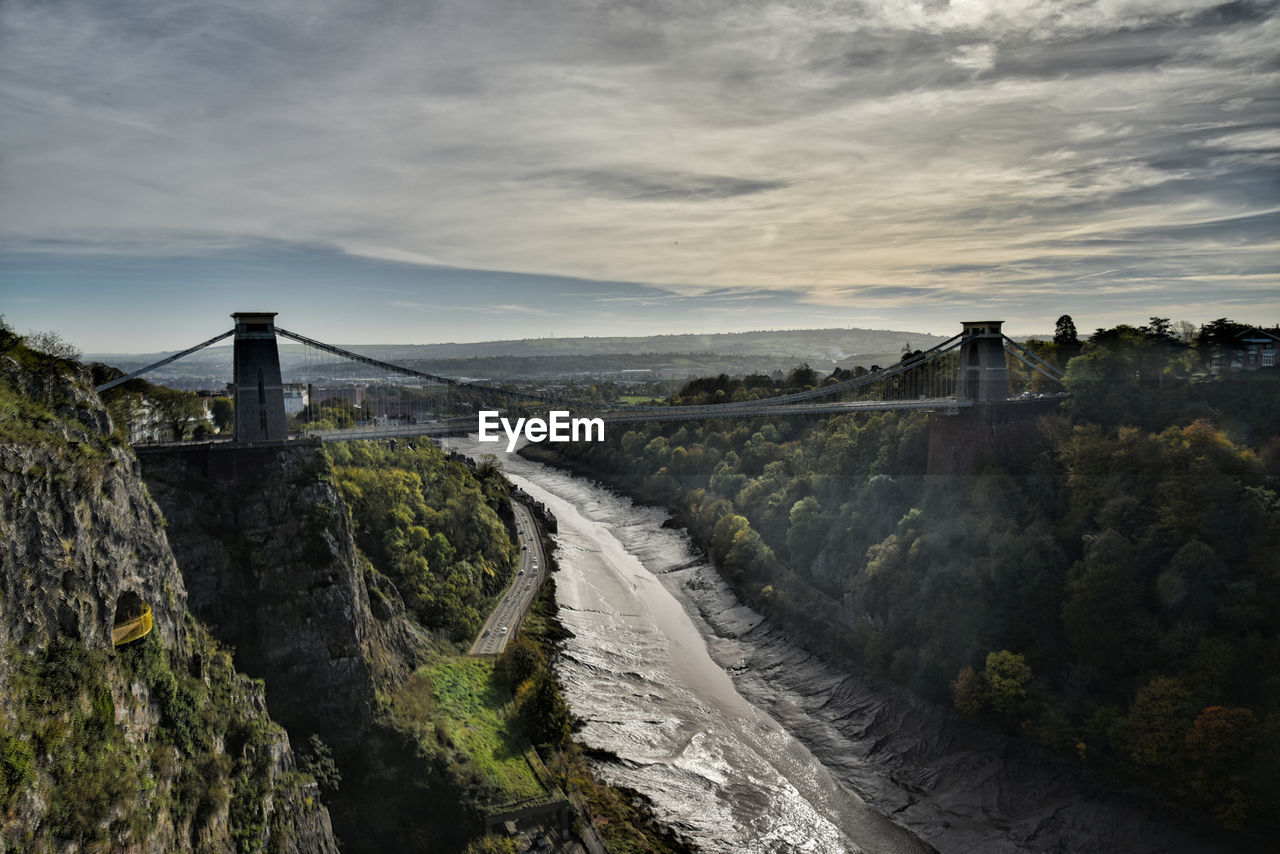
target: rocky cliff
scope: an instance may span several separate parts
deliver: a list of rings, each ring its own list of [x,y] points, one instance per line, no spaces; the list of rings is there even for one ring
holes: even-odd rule
[[[402,682],[429,642],[407,619],[398,593],[368,568],[356,552],[349,514],[332,482],[332,471],[320,446],[283,447],[258,457],[254,466],[238,465],[235,480],[206,475],[203,461],[189,453],[144,454],[143,473],[170,526],[177,561],[184,574],[192,610],[237,651],[237,662],[250,674],[264,678],[273,711],[295,732],[319,733],[337,749],[354,746],[368,730],[375,714],[377,688]],[[230,448],[214,454],[241,453]]]
[[[222,640],[236,647],[238,666],[265,680],[270,709],[299,743],[317,737],[331,748],[342,783],[325,795],[345,852],[401,850],[412,840],[425,847],[463,845],[476,820],[461,807],[457,785],[432,756],[424,756],[411,738],[396,730],[386,714],[385,700],[433,649],[432,640],[405,616],[405,606],[394,585],[374,570],[356,549],[349,510],[335,487],[331,463],[321,446],[294,443],[270,449],[220,449],[206,445],[142,455],[143,476],[165,515],[193,611]]]
[[[140,479],[137,458],[114,433],[108,416],[78,364],[33,352],[5,330],[0,330],[0,567],[0,851],[230,852],[235,851],[336,852],[337,848],[315,781],[298,772],[287,734],[268,717],[262,684],[235,671],[230,656],[187,611],[187,590],[167,542],[163,520]],[[112,625],[148,605],[155,629],[141,640],[113,648]]]

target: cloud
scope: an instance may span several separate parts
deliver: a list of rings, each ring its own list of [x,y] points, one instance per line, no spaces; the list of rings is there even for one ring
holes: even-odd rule
[[[994,45],[988,44],[979,44],[975,45],[961,45],[950,59],[953,64],[972,71],[986,71],[995,67],[996,50]]]
[[[557,185],[575,185],[589,195],[627,201],[695,201],[724,199],[767,192],[786,187],[785,182],[726,177],[726,176],[671,173],[658,173],[648,169],[626,170],[622,169],[602,170],[568,170],[532,176],[535,181],[540,178]]]
[[[653,3],[302,2],[41,2],[13,0],[0,7],[6,52],[0,57],[0,251],[177,258],[297,248],[427,268],[459,268],[644,283],[652,288],[617,299],[763,306],[784,293],[802,305],[871,301],[885,307],[984,299],[1003,303],[1072,281],[1086,297],[1117,266],[1154,281],[1168,272],[1173,248],[1197,275],[1262,275],[1275,250],[1263,233],[1280,201],[1277,167],[1280,16],[1274,3],[1159,0],[803,3]],[[538,305],[526,296],[501,305]]]

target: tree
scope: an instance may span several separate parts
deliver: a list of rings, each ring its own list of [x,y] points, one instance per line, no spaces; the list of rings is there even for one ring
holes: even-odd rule
[[[518,854],[520,849],[515,840],[500,836],[491,834],[472,841],[468,845],[463,854]]]
[[[1258,725],[1258,721],[1252,710],[1247,708],[1227,708],[1220,706],[1212,706],[1204,709],[1198,716],[1184,739],[1192,760],[1204,768],[1225,773],[1245,763],[1252,748]]]
[[[1171,404],[1160,388],[1175,343],[1152,340],[1144,330],[1124,324],[1108,329],[1099,329],[1090,337],[1085,354],[1072,359],[1067,366],[1063,384],[1073,395],[1067,407],[1078,420],[1091,421],[1108,427],[1129,424],[1151,427],[1162,426],[1165,411]]]
[[[148,397],[155,407],[157,416],[170,429],[174,441],[183,441],[195,426],[204,421],[204,409],[199,397],[195,393],[179,391],[161,386],[152,386],[148,393]]]
[[[317,429],[343,429],[356,426],[358,411],[350,401],[337,397],[331,397],[317,403],[309,404],[297,415],[297,420]]]
[[[1252,762],[1258,729],[1258,720],[1251,709],[1213,706],[1204,709],[1197,717],[1185,737],[1188,759],[1192,768],[1191,781],[1194,793],[1210,806],[1219,822],[1230,828],[1239,829],[1247,817],[1248,799],[1243,790],[1246,773]]]
[[[211,410],[215,426],[222,432],[232,430],[234,426],[234,402],[230,397],[220,396],[213,398]]]
[[[1053,343],[1063,365],[1079,353],[1082,347],[1076,327],[1070,315],[1065,314],[1057,318]]]
[[[1141,766],[1158,769],[1176,769],[1181,766],[1186,748],[1184,735],[1191,717],[1189,711],[1190,695],[1182,680],[1171,677],[1155,677],[1137,693],[1126,723],[1127,736],[1126,749],[1132,759]]]
[[[1149,323],[1143,329],[1149,339],[1172,343],[1176,341],[1173,324],[1169,318],[1153,316],[1149,318]]]
[[[989,653],[986,658],[985,679],[988,688],[987,693],[991,706],[998,711],[1010,711],[1026,696],[1026,685],[1032,677],[1032,672],[1023,655],[1005,650]]]
[[[1239,347],[1237,338],[1240,333],[1245,331],[1250,327],[1224,317],[1215,320],[1202,326],[1196,340],[1196,346],[1202,364],[1211,365]]]
[[[313,733],[308,738],[307,749],[301,752],[299,763],[302,770],[313,775],[324,794],[330,795],[338,791],[342,778],[339,770],[333,758],[331,748],[317,735]]]
[[[808,565],[816,555],[822,544],[825,528],[821,505],[815,497],[808,496],[792,504],[789,514],[789,525],[786,536],[786,544],[794,566],[798,568]]]
[[[51,331],[37,331],[28,333],[25,338],[25,342],[28,348],[59,360],[75,361],[80,358],[80,351],[73,345],[62,338],[58,333]]]
[[[963,714],[972,716],[977,714],[981,711],[987,700],[987,688],[986,683],[982,675],[976,672],[972,666],[965,666],[951,684],[955,707]]]
[[[508,643],[495,664],[494,673],[495,678],[509,689],[513,690],[524,682],[547,668],[547,660],[538,645],[528,638],[520,637]]]
[[[786,386],[791,387],[807,388],[817,385],[820,379],[818,373],[807,363],[803,363],[792,370],[786,380]]]
[[[563,745],[570,736],[572,720],[571,713],[561,696],[552,674],[546,670],[542,670],[521,684],[514,695],[516,708],[531,740],[538,744]]]

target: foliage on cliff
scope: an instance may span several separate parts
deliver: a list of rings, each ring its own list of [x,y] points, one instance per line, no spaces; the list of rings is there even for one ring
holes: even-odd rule
[[[479,468],[473,475],[461,462],[449,459],[430,442],[392,447],[385,443],[361,442],[334,445],[332,452],[336,483],[351,510],[357,545],[378,570],[393,580],[411,614],[425,626],[456,640],[470,638],[479,630],[488,606],[510,579],[518,554],[501,516],[510,517],[507,482],[493,466]]]
[[[652,501],[670,504],[747,600],[817,646],[882,673],[932,699],[946,701],[1087,763],[1111,766],[1209,811],[1225,826],[1273,822],[1280,806],[1280,678],[1280,402],[1274,369],[1222,380],[1202,373],[1209,356],[1151,330],[1101,330],[1068,365],[1067,380],[1074,394],[1065,416],[1042,420],[1038,457],[1020,469],[991,467],[966,477],[926,477],[927,420],[918,414],[666,424],[613,432],[605,443],[562,447],[562,459]]]
[[[264,713],[256,686],[234,671],[230,656],[194,624],[190,629],[198,664],[193,676],[187,657],[165,648],[155,632],[112,655],[60,636],[30,657],[22,657],[14,678],[8,719],[0,727],[4,753],[0,805],[6,816],[24,819],[4,826],[5,840],[35,850],[70,842],[89,851],[102,846],[139,846],[145,850],[191,850],[202,836],[219,840],[222,850],[248,852],[283,848],[298,830],[288,826],[282,804],[316,799],[316,785],[299,773],[281,774],[275,755],[284,749],[284,734]],[[32,797],[48,797],[48,810],[37,817]]]

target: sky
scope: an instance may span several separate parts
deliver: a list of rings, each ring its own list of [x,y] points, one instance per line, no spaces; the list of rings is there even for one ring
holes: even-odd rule
[[[395,343],[849,326],[954,334],[963,319],[1004,319],[1010,332],[1048,332],[1068,312],[1082,331],[1158,315],[1200,323],[1225,315],[1249,323],[1280,324],[1280,3],[1194,0],[796,0],[559,0],[359,0],[0,0],[0,312],[16,330],[54,330],[88,353],[180,350],[230,328],[231,311],[276,310],[280,326],[333,343]]]

